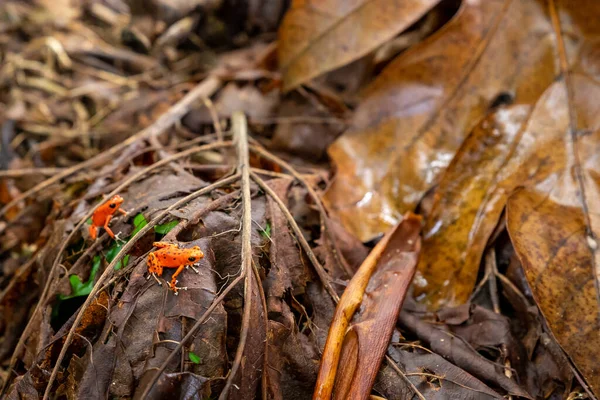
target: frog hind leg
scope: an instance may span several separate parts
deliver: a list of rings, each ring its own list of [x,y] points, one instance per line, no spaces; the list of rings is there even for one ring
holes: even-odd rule
[[[162,276],[163,271],[163,267],[159,265],[159,261],[158,259],[154,253],[150,253],[147,260],[148,271],[150,274],[147,279],[151,277],[153,277],[161,287],[163,285],[157,277],[158,274],[158,276]]]
[[[111,219],[112,219],[112,215],[108,215],[106,218],[104,226],[103,226],[104,228],[111,238],[115,239],[115,235],[109,227],[108,224],[109,224]]]
[[[89,234],[92,240],[96,240],[97,236],[97,232],[98,230],[96,226],[92,224],[89,228]]]
[[[187,287],[177,287],[176,284],[178,283],[177,276],[183,271],[186,266],[187,265],[182,265],[177,268],[177,269],[173,275],[170,283],[169,284],[170,289],[173,290],[175,295],[179,294],[178,293],[178,290],[187,290]]]

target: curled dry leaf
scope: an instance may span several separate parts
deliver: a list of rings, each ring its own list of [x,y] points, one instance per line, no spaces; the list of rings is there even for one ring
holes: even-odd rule
[[[332,395],[334,399],[354,398],[359,399],[367,398],[373,385],[403,301],[415,269],[420,248],[420,238],[421,218],[413,214],[408,214],[402,222],[377,245],[365,260],[346,288],[335,311],[323,353],[313,399],[330,399]],[[350,323],[359,305],[362,305],[363,318],[349,328]],[[395,294],[391,295],[388,288],[394,288]]]
[[[345,65],[367,54],[415,22],[440,0],[420,0],[416,1],[398,0],[332,0],[320,1],[294,0],[283,20],[279,30],[279,43],[278,48],[280,68],[283,73],[284,90],[289,90],[323,73]]]
[[[336,377],[334,399],[364,399],[368,397],[385,354],[406,294],[413,277],[420,251],[421,243],[420,236],[421,220],[410,214],[396,229],[377,263],[376,269],[370,279],[364,294],[360,314],[356,316],[345,336],[340,359],[340,368]]]
[[[395,223],[405,211],[412,210],[449,164],[465,137],[488,111],[502,102],[533,103],[556,77],[552,31],[546,2],[531,0],[516,1],[502,0],[481,1],[465,0],[454,18],[435,35],[403,53],[383,71],[368,89],[366,95],[354,116],[351,128],[328,150],[337,167],[337,176],[326,198],[348,228],[363,240],[369,240]],[[560,12],[570,13],[571,9],[563,7]],[[574,51],[578,44],[573,41]]]

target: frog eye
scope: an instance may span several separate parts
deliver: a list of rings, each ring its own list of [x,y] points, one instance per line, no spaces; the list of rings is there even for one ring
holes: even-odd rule
[[[188,260],[190,261],[194,261],[197,259],[194,257],[189,257]]]
[[[116,206],[116,204],[114,203],[112,203],[108,206],[111,208],[115,208]]]

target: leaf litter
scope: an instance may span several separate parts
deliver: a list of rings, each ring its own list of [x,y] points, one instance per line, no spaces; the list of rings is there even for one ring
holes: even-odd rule
[[[465,398],[592,399],[598,394],[598,301],[596,209],[597,77],[597,3],[550,0],[347,2],[333,0],[317,5],[298,0],[244,3],[244,12],[227,6],[227,2],[149,2],[147,6],[120,1],[5,3],[0,6],[0,125],[0,216],[0,385],[6,398],[245,398],[280,399],[408,398],[425,399]],[[167,285],[172,269],[157,281],[148,276],[146,260],[156,240],[178,244],[182,249],[199,246],[206,256],[178,277],[183,289],[175,297]],[[124,196],[127,213],[110,221],[116,240],[103,233],[94,243],[87,237],[87,223],[97,206],[116,193]]]

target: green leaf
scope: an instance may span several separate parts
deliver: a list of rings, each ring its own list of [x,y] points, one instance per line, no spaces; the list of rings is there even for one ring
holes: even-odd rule
[[[189,351],[188,356],[190,360],[191,361],[196,364],[200,364],[201,363],[201,359],[199,356],[192,352],[190,352]]]
[[[89,278],[87,282],[83,283],[80,278],[76,275],[70,275],[69,279],[72,289],[72,293],[69,295],[59,295],[59,300],[66,300],[71,298],[83,296],[87,296],[91,291],[93,287],[95,277],[100,267],[101,263],[101,256],[94,256],[93,263]]]
[[[110,263],[114,260],[117,255],[122,248],[124,244],[115,243],[107,250],[105,257],[107,262]],[[120,260],[118,261],[114,267],[114,270],[118,270],[127,265],[128,262],[131,255],[127,254]]]
[[[161,234],[166,234],[170,231],[176,226],[178,225],[179,221],[180,220],[174,220],[163,224],[161,224],[154,227],[155,232]]]
[[[260,234],[264,237],[268,239],[272,238],[271,237],[271,226],[269,221],[268,220],[264,229],[260,231]]]
[[[143,214],[139,213],[141,214],[136,215],[133,222],[134,222],[134,229],[130,235],[131,237],[136,235],[143,227],[147,225],[147,221]]]
[[[105,256],[108,263],[111,263],[117,255],[120,250],[122,249],[123,245],[123,244],[114,243],[107,251]]]
[[[86,221],[87,226],[88,225],[91,225],[93,223],[92,218],[88,218]]]

